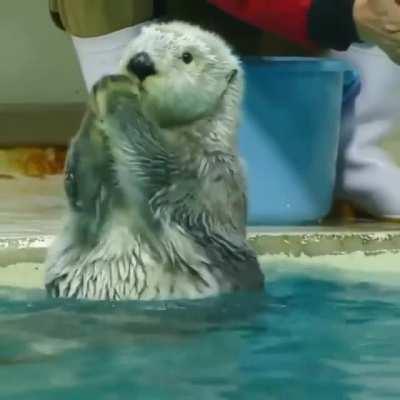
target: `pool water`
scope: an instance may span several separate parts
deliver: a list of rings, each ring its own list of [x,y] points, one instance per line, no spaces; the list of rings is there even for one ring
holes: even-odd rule
[[[313,267],[313,274],[294,267],[285,272],[271,272],[265,293],[236,295],[202,301],[140,304],[136,303],[100,303],[47,300],[41,291],[23,291],[4,288],[0,290],[0,400],[153,399],[196,400],[243,399],[255,400],[278,399],[363,399],[400,399],[400,281],[364,279],[368,274],[363,274],[357,279],[342,279],[339,274],[328,273],[324,267]]]

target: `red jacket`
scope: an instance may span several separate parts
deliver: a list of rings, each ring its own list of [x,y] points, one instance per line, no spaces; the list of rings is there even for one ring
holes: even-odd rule
[[[271,32],[308,47],[314,47],[333,48],[339,50],[345,50],[352,42],[359,41],[353,19],[353,8],[354,0],[209,0],[209,2],[235,17],[263,30]]]

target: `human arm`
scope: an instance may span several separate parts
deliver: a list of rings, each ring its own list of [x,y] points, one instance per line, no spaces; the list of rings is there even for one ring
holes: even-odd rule
[[[395,62],[400,62],[400,9],[399,0],[266,0],[262,1],[254,0],[210,0],[211,3],[229,14],[262,30],[269,31],[310,48],[325,48],[339,50],[346,50],[352,43],[361,41],[377,45],[389,55]]]

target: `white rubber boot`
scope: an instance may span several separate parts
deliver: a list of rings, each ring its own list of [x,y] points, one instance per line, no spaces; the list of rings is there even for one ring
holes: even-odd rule
[[[347,53],[334,53],[335,57],[343,58],[353,64],[360,71],[362,82],[362,89],[353,109],[347,108],[344,113],[338,169],[337,191],[340,198],[345,199],[376,217],[400,219],[400,67],[395,64],[378,48],[356,45],[351,47]],[[389,151],[383,149],[384,144]]]
[[[123,52],[128,43],[139,34],[141,29],[144,24],[140,24],[117,31],[105,35],[87,38],[71,36],[79,61],[84,80],[89,92],[93,85],[102,77],[108,74],[117,73],[119,68],[119,63]]]

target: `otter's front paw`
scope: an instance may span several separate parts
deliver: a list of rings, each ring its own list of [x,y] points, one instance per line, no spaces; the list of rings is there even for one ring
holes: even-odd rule
[[[124,96],[134,96],[134,88],[130,79],[123,75],[110,75],[102,78],[94,85],[90,97],[89,104],[94,113],[100,118],[104,118],[108,113],[112,113],[119,97]]]

